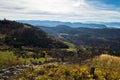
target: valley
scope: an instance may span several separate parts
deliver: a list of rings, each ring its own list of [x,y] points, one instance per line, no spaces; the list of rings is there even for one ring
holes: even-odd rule
[[[107,48],[112,50],[119,51],[120,49],[120,29],[118,28],[101,28],[103,29],[99,28],[75,28],[64,25],[59,25],[55,27],[49,27],[37,26],[39,27],[49,34],[50,34],[55,37],[60,39],[63,40],[70,42],[78,46],[87,46],[98,47]]]

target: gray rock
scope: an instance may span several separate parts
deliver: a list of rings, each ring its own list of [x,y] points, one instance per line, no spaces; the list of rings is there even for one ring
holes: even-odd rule
[[[7,69],[2,69],[1,72],[3,72],[7,71]]]
[[[21,67],[19,66],[18,64],[16,67],[17,69]]]
[[[3,73],[8,74],[11,72],[8,70]]]
[[[15,67],[14,66],[12,67],[7,68],[7,70],[12,70],[10,71],[15,70]]]
[[[24,65],[24,68],[29,68],[31,66],[29,65]]]
[[[7,76],[3,76],[1,77],[5,80],[9,80],[9,77]]]

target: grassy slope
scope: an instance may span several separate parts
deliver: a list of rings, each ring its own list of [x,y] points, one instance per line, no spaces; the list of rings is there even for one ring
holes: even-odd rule
[[[75,45],[69,42],[65,41],[64,40],[64,44],[68,45],[70,47],[66,50],[71,51],[75,51],[76,49],[75,50]]]
[[[18,57],[15,55],[14,55],[12,51],[0,51],[0,69],[8,67],[18,65],[29,64],[32,62],[30,61],[37,63],[42,62],[40,63],[44,63],[45,62],[45,58],[40,58],[36,59],[32,58],[26,58]]]
[[[28,79],[39,80],[59,80],[57,79],[62,80],[120,80],[120,67],[119,69],[120,63],[120,58],[118,57],[116,57],[108,55],[102,55],[100,56],[96,58],[95,58],[86,65],[80,65],[82,66],[75,64],[54,64],[56,63],[52,64],[45,64],[41,66],[36,67],[35,69],[31,71],[32,70],[27,69],[24,73],[24,74],[20,75],[23,76],[18,79],[24,80],[24,78],[30,80]],[[89,71],[91,66],[95,66],[95,73],[91,75]],[[31,72],[33,73],[30,73]],[[24,76],[25,75],[27,76]]]

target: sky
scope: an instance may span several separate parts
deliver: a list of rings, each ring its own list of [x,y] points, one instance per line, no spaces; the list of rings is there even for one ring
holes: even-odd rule
[[[0,0],[0,19],[7,18],[5,19],[16,20],[45,20],[62,21],[79,22],[120,22],[120,0]]]

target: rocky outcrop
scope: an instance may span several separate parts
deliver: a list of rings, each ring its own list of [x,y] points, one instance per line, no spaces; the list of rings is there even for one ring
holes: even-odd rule
[[[27,68],[31,68],[33,66],[27,65],[16,65],[18,66],[14,66],[3,69],[0,70],[0,80],[15,80],[19,77],[20,73],[21,75],[23,71]]]

